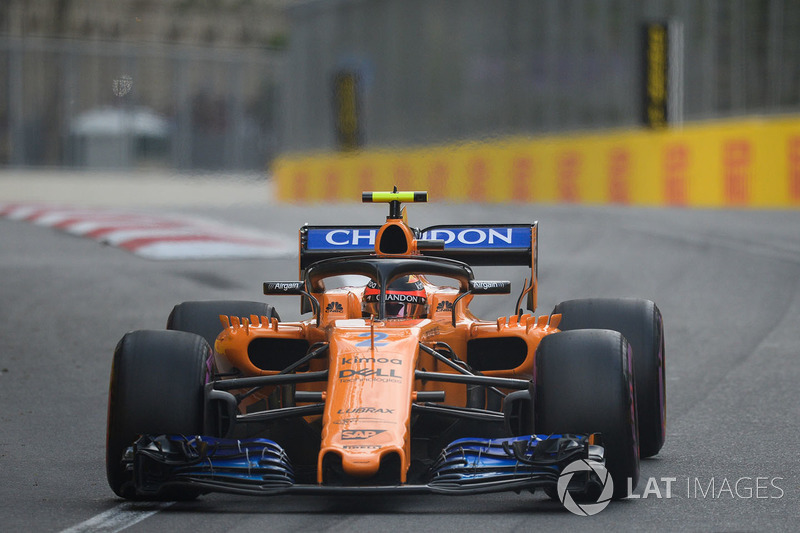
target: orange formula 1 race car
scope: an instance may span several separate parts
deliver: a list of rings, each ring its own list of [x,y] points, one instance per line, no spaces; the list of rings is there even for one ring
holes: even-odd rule
[[[652,301],[629,299],[588,299],[563,302],[549,315],[534,316],[521,308],[535,309],[537,290],[537,224],[435,226],[421,230],[409,226],[401,202],[427,201],[426,192],[363,193],[364,202],[388,202],[390,214],[381,226],[304,226],[300,231],[299,280],[265,282],[265,295],[298,295],[303,311],[313,313],[307,321],[283,322],[270,304],[241,301],[193,301],[175,305],[165,329],[126,333],[115,350],[110,382],[106,461],[108,480],[115,494],[127,498],[187,499],[211,491],[258,495],[379,492],[464,494],[542,488],[552,497],[576,493],[620,498],[637,486],[640,458],[657,454],[665,439],[664,347],[661,314]],[[476,318],[468,308],[474,296],[510,293],[510,281],[475,280],[472,266],[523,265],[530,268],[530,283],[525,282],[513,314],[488,321]],[[594,465],[591,469],[568,468],[576,461]]]

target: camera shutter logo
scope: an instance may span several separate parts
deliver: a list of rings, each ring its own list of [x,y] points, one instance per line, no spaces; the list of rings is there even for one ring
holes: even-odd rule
[[[609,504],[614,490],[613,481],[605,466],[595,461],[583,459],[571,463],[563,470],[559,477],[557,485],[557,492],[559,499],[567,510],[577,515],[584,516],[591,516],[600,512]],[[568,485],[574,474],[581,472],[593,472],[599,479],[603,487],[600,495],[595,503],[588,502],[576,503],[567,489]]]

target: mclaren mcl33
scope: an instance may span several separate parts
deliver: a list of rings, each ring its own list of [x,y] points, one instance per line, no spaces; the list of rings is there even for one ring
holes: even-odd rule
[[[384,223],[373,226],[305,226],[300,230],[299,279],[264,282],[264,295],[297,296],[306,321],[282,321],[273,305],[252,301],[190,301],[174,306],[164,330],[140,330],[125,334],[115,349],[110,381],[106,462],[109,485],[119,497],[141,499],[189,499],[210,491],[257,495],[378,492],[468,494],[493,491],[542,489],[554,498],[562,472],[574,461],[593,461],[611,475],[614,498],[624,497],[637,484],[640,458],[658,454],[665,437],[664,341],[661,314],[653,301],[635,299],[586,299],[561,302],[548,314],[536,315],[538,223],[412,227],[400,203],[427,201],[426,192],[363,192],[363,202],[388,202],[389,213]],[[530,270],[511,314],[489,320],[477,318],[469,309],[474,296],[510,293],[510,281],[474,279],[473,266],[518,265]],[[594,470],[570,476],[566,489],[573,493],[592,494],[608,484]]]

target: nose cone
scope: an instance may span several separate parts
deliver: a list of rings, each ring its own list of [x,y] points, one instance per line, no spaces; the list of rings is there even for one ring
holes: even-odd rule
[[[393,479],[397,482],[404,481],[405,472],[400,473],[400,465],[398,461],[386,461],[402,456],[402,450],[393,445],[373,449],[361,450],[341,450],[341,456],[342,470],[347,476],[358,479],[374,478],[379,477],[383,480]]]
[[[367,479],[376,484],[405,482],[408,464],[406,451],[407,447],[407,431],[405,421],[386,422],[379,423],[367,417],[366,420],[355,418],[350,419],[346,418],[338,419],[344,429],[329,430],[329,434],[324,440],[325,444],[321,450],[318,477],[319,483],[358,483]]]
[[[404,482],[409,464],[409,422],[420,331],[415,328],[395,327],[360,327],[347,332],[341,331],[330,342],[330,371],[318,468],[318,482],[332,482],[331,476],[344,475],[343,483],[358,483],[367,479],[378,484]]]

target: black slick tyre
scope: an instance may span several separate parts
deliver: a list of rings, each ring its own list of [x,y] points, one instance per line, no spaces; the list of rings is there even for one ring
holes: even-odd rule
[[[636,487],[639,475],[639,453],[633,375],[627,342],[619,333],[608,330],[577,330],[549,335],[542,339],[536,353],[534,373],[534,428],[538,434],[584,434],[601,433],[606,459],[606,466],[614,483],[613,498],[627,497],[627,486]]]
[[[211,351],[203,337],[190,333],[177,331],[143,330],[128,333],[120,341],[115,350],[110,377],[106,449],[106,468],[109,485],[118,496],[130,499],[147,499],[136,493],[131,472],[126,470],[122,461],[125,452],[141,434],[175,434],[192,435],[203,434],[203,388],[207,378]],[[192,499],[200,493],[192,489],[170,489],[154,495],[151,499]]]
[[[558,329],[565,331],[580,329],[607,329],[620,332],[632,346],[634,371],[636,382],[640,454],[644,458],[656,455],[664,444],[666,432],[666,401],[664,337],[662,316],[658,308],[652,301],[641,299],[618,299],[598,298],[572,300],[559,303],[552,312],[563,315]]]
[[[212,301],[189,301],[176,305],[170,313],[167,323],[167,329],[183,331],[194,333],[203,337],[213,350],[216,338],[223,329],[219,316],[223,315],[249,318],[252,314],[259,317],[265,316],[269,319],[276,318],[281,319],[272,305],[260,302],[229,300],[214,300]]]

